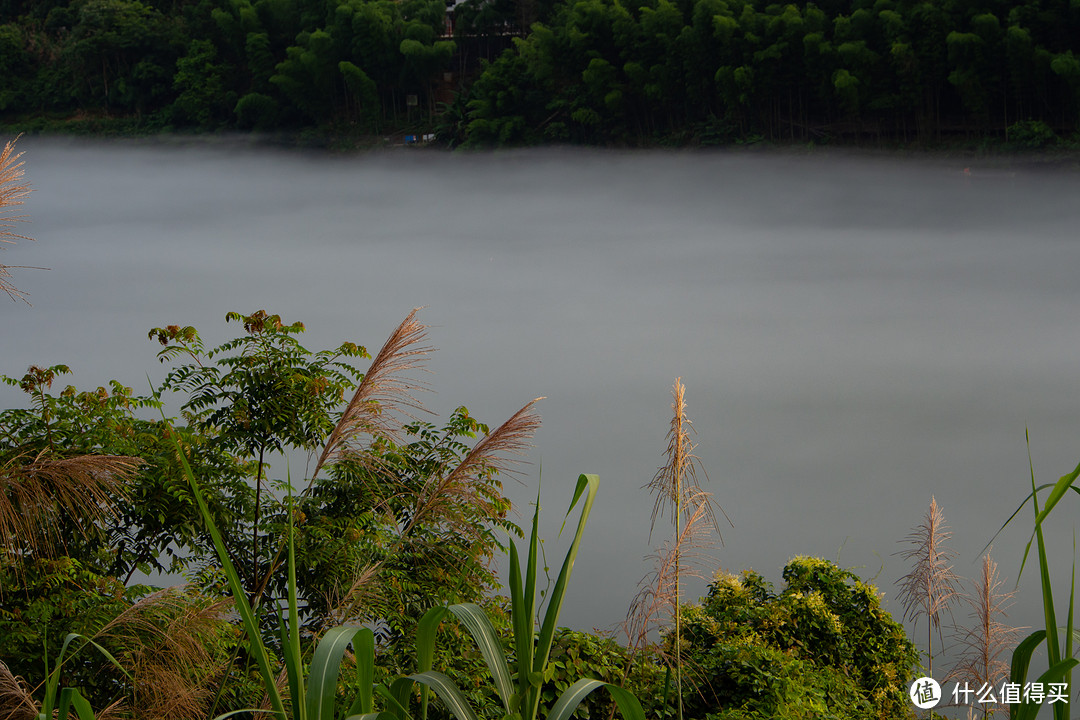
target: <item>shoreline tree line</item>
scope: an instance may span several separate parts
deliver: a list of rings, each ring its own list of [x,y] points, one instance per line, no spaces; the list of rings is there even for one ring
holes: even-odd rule
[[[357,135],[433,132],[450,144],[480,145],[561,142],[610,145],[717,144],[752,141],[937,143],[954,138],[988,138],[1034,148],[1075,131],[1080,114],[1080,5],[1062,0],[824,0],[784,4],[752,0],[465,0],[448,9],[442,0],[2,0],[0,9],[0,121],[15,129],[101,127],[142,132],[161,130],[321,131]]]

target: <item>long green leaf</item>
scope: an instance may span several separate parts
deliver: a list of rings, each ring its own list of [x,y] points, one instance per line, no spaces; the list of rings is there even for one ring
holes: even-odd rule
[[[95,715],[88,700],[82,695],[78,689],[72,688],[65,688],[61,693],[61,699],[58,714],[58,720],[67,720],[69,713],[69,706],[74,709],[79,720],[96,720]]]
[[[1046,630],[1036,630],[1016,646],[1012,654],[1010,680],[1022,687],[1027,681],[1027,676],[1032,655],[1036,649],[1046,637]],[[1040,705],[1036,703],[1024,703],[1009,705],[1010,720],[1027,720],[1037,714]],[[1035,709],[1033,713],[1026,709],[1029,705]]]
[[[1045,542],[1042,530],[1042,523],[1037,494],[1035,492],[1035,483],[1033,465],[1031,461],[1029,448],[1029,465],[1031,469],[1031,478],[1033,494],[1032,500],[1035,517],[1035,529],[1037,544],[1046,634],[1048,664],[1052,667],[1061,661],[1060,648],[1054,603]]]
[[[581,512],[574,538],[566,555],[555,586],[548,600],[548,604],[537,645],[533,663],[533,672],[542,672],[546,667],[565,593],[575,563],[584,529],[596,495],[599,480],[596,474],[581,474],[578,479],[573,498],[566,515],[569,516],[583,493],[587,493]]]
[[[1073,541],[1073,556],[1070,595],[1065,633],[1065,647],[1063,660],[1067,662],[1073,658],[1074,620],[1074,612],[1076,569],[1076,539],[1074,530]],[[1060,720],[1067,720],[1067,707],[1060,707],[1055,703],[1055,714],[1060,714]],[[1064,681],[1071,691],[1072,667],[1068,667],[1064,675]]]
[[[537,567],[539,551],[539,514],[541,509],[540,498],[540,488],[538,483],[536,503],[530,536],[523,600],[524,621],[527,625],[528,641],[528,651],[531,657],[535,652],[533,642],[533,628],[537,612],[536,603],[537,581]],[[532,667],[531,661],[528,667]]]
[[[299,630],[295,546],[293,502],[291,479],[291,472],[288,472],[288,534],[287,538],[288,552],[287,566],[288,578],[288,603],[289,633],[288,642],[282,646],[282,653],[293,660],[287,665],[289,676],[292,703],[294,710],[293,720],[308,720],[311,716],[309,709],[313,703],[309,702],[306,694],[308,689],[304,683]]]
[[[1042,511],[1036,519],[1036,523],[1041,523],[1057,504],[1072,484],[1080,475],[1080,463],[1076,468],[1071,472],[1063,476],[1058,480],[1050,494]]]
[[[290,689],[290,702],[294,718],[300,718],[301,714],[302,692],[302,668],[301,659],[291,653],[288,628],[284,618],[279,614],[278,623],[282,646],[282,654]]]
[[[335,702],[340,670],[340,664],[345,651],[362,629],[357,628],[336,627],[327,631],[318,643],[309,670],[308,686],[306,696],[306,712],[308,720],[333,720],[335,715]],[[358,664],[361,658],[357,657]]]
[[[417,659],[417,670],[421,672],[432,669],[438,627],[449,611],[446,607],[440,606],[431,609],[425,613],[418,624],[416,645]],[[427,720],[430,689],[426,685],[421,688],[421,720]]]
[[[449,609],[467,629],[474,639],[484,658],[493,679],[507,715],[512,713],[517,709],[512,706],[512,699],[515,693],[510,671],[505,659],[503,647],[489,618],[479,606],[471,603],[450,605]]]
[[[986,553],[1000,534],[1023,510],[1032,498],[1032,494],[1030,492],[995,533],[990,540],[979,553],[981,555]],[[1049,488],[1054,487],[1054,484],[1046,483],[1036,487],[1037,492]],[[1074,485],[1070,488],[1080,496],[1080,489]],[[1034,541],[1034,531],[1031,532],[1030,541]]]
[[[377,690],[388,702],[391,710],[399,720],[408,720],[412,716],[407,712],[414,682],[410,677],[399,677],[393,681],[389,687],[382,685],[378,686]]]
[[[345,720],[398,720],[398,716],[393,713],[386,711],[382,711],[378,712],[374,712],[355,714],[350,714],[346,716]]]
[[[269,658],[262,641],[258,625],[237,572],[233,565],[192,470],[174,432],[170,435],[176,451],[214,545],[229,584],[237,609],[240,614],[256,662],[263,680],[263,684],[273,712],[283,718],[287,718],[287,711],[275,681],[275,674],[269,664]]]
[[[357,696],[347,712],[347,716],[374,714],[373,701],[374,677],[374,638],[373,631],[369,628],[361,628],[353,638],[353,644],[359,690]]]
[[[459,689],[453,681],[444,674],[434,671],[426,671],[407,676],[412,680],[430,686],[457,720],[478,720],[476,715]]]
[[[72,694],[77,691],[72,688],[63,688],[60,692],[59,700],[57,706],[57,720],[67,720],[72,697]]]
[[[77,633],[68,633],[64,640],[54,668],[47,675],[45,696],[42,706],[41,714],[47,718],[51,718],[58,699],[57,692],[62,669],[65,662],[68,649],[71,643],[76,640],[82,640],[84,644],[71,651],[72,657],[88,645],[93,646],[126,677],[130,680],[131,675],[116,659],[108,650],[92,639]],[[70,702],[74,701],[73,695],[69,694]],[[59,691],[62,695],[66,689]]]
[[[531,612],[527,612],[524,599],[520,571],[520,561],[515,544],[511,538],[509,544],[510,566],[509,577],[511,608],[511,618],[514,636],[516,666],[518,671],[517,684],[518,688],[517,705],[525,698],[529,685],[528,675],[531,671],[533,646],[532,617]]]
[[[637,698],[630,692],[618,686],[594,679],[584,678],[571,685],[557,700],[548,716],[548,720],[569,720],[577,708],[587,695],[599,688],[606,688],[612,696],[625,720],[645,720],[644,712]]]
[[[539,550],[540,483],[538,485],[535,507],[530,535],[525,578],[525,587],[520,606],[512,608],[515,632],[515,645],[519,647],[519,653],[516,659],[518,676],[519,692],[516,704],[526,713],[529,720],[535,718],[540,696],[543,675],[534,671],[535,648],[534,625],[536,619],[537,565]]]
[[[1053,665],[1034,682],[1046,684],[1053,683],[1061,680],[1069,675],[1078,662],[1075,658],[1067,658]],[[1067,720],[1069,706],[1065,703],[1054,703],[1053,705],[1055,718],[1060,718],[1063,720]],[[1032,714],[1033,719],[1037,714],[1037,705],[1036,712]],[[1070,696],[1071,694],[1071,686],[1068,686]]]
[[[584,492],[585,500],[582,506],[575,535],[566,555],[554,588],[550,596],[533,657],[532,672],[529,677],[530,686],[525,711],[525,718],[536,718],[540,699],[540,680],[547,666],[559,616],[567,587],[576,559],[584,529],[594,502],[599,480],[595,474],[580,474],[570,506],[566,514],[568,518]]]

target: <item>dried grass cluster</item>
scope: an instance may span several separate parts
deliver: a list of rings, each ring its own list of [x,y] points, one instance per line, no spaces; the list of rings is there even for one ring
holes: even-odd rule
[[[60,532],[67,525],[60,520],[71,522],[85,534],[96,523],[112,513],[115,500],[125,494],[125,484],[135,473],[141,461],[137,458],[112,455],[84,455],[68,458],[52,458],[43,452],[30,458],[16,455],[0,465],[0,547],[41,555],[50,555],[65,547],[66,539]]]
[[[232,599],[213,600],[193,590],[173,587],[153,593],[134,604],[106,625],[97,635],[100,641],[116,649],[114,653],[132,676],[131,713],[142,720],[181,720],[206,716],[215,672],[221,669],[213,652],[230,628],[224,618]]]
[[[30,240],[31,238],[15,233],[16,222],[24,221],[25,217],[10,214],[12,208],[21,205],[30,192],[29,186],[24,183],[24,161],[21,160],[23,153],[15,153],[15,141],[8,141],[0,152],[0,248],[4,244],[10,244],[19,239]],[[10,283],[10,270],[12,266],[0,264],[0,291],[5,293],[14,300],[26,300],[25,295]]]

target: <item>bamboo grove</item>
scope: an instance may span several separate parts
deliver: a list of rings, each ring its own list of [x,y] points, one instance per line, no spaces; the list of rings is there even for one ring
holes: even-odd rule
[[[612,145],[719,144],[762,140],[797,142],[879,142],[930,145],[959,138],[1038,146],[1072,134],[1080,118],[1080,5],[1062,0],[832,0],[787,4],[740,0],[465,0],[449,8],[440,0],[4,0],[0,4],[0,120],[11,128],[139,131],[180,130],[306,130],[371,136],[430,131],[447,143],[476,145],[563,142]]]

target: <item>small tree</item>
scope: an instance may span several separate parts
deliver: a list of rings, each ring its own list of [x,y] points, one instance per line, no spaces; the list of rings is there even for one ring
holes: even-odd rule
[[[333,430],[332,410],[343,398],[344,391],[363,376],[343,358],[368,356],[364,348],[348,341],[335,349],[313,353],[301,346],[294,336],[304,331],[303,323],[283,324],[280,317],[260,310],[250,315],[228,312],[226,321],[241,321],[247,334],[206,352],[194,327],[172,326],[150,330],[150,336],[166,347],[158,353],[162,362],[186,355],[195,361],[170,371],[161,389],[185,391],[191,395],[182,407],[187,421],[209,437],[211,443],[244,459],[254,460],[255,492],[251,533],[248,591],[254,593],[259,583],[262,492],[268,455],[298,448],[314,452]]]

